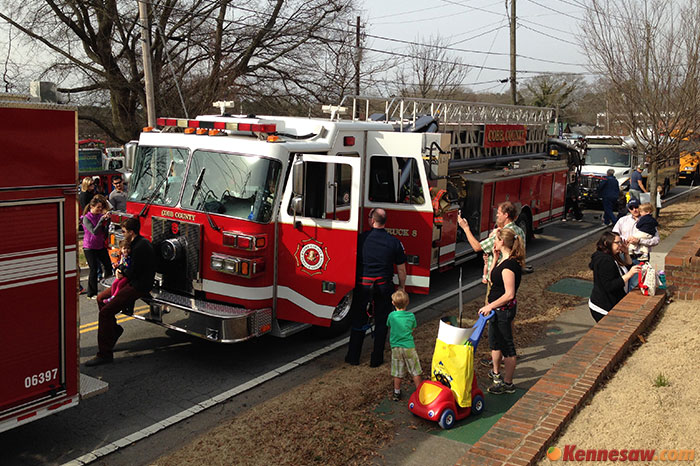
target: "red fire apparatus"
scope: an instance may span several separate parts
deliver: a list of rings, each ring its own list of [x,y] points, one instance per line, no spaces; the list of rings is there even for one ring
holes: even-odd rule
[[[156,129],[147,128],[139,138],[128,195],[127,216],[139,216],[143,234],[152,240],[159,258],[157,280],[147,312],[134,317],[218,342],[235,342],[268,333],[281,337],[311,325],[337,330],[346,328],[355,280],[356,243],[371,208],[388,210],[388,230],[402,241],[407,255],[407,290],[413,293],[428,293],[432,272],[452,267],[474,253],[457,230],[458,210],[468,219],[477,237],[485,238],[494,225],[496,205],[508,199],[520,207],[519,223],[528,234],[562,215],[568,166],[547,139],[546,126],[553,117],[553,109],[413,99],[386,101],[353,96],[352,113],[363,118],[340,119],[341,107],[329,107],[330,119],[229,115],[221,102],[221,114],[190,119],[159,118]]]
[[[0,329],[0,432],[76,405],[81,395],[106,390],[106,384],[79,374],[77,275],[77,207],[75,182],[77,173],[77,111],[73,108],[54,104],[29,102],[29,96],[0,94],[0,121],[9,122],[0,126],[2,168],[0,175]]]

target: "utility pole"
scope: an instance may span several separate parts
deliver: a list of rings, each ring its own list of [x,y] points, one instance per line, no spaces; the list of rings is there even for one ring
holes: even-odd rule
[[[516,70],[516,0],[511,0],[510,29],[510,82],[512,102],[513,106],[517,104],[517,93]]]
[[[154,97],[150,47],[150,37],[148,25],[148,16],[147,5],[145,1],[138,0],[139,16],[141,27],[141,38],[143,62],[144,74],[144,81],[146,97],[147,124],[152,127],[156,125]]]
[[[360,16],[356,16],[356,51],[355,70],[356,74],[355,79],[355,94],[358,95],[360,94],[360,64],[361,60],[360,37],[361,26],[360,23]]]
[[[356,73],[355,80],[355,94],[359,96],[360,94],[360,64],[361,60],[360,37],[360,16],[356,16],[356,49],[355,72]],[[359,118],[359,108],[357,108],[354,118]]]

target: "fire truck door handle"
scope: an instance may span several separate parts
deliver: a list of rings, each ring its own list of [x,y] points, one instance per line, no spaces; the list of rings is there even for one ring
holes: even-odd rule
[[[332,196],[331,196],[333,208],[333,214],[334,218],[336,218],[337,204],[337,190],[338,186],[337,182],[328,182],[328,188],[333,190],[332,191]]]

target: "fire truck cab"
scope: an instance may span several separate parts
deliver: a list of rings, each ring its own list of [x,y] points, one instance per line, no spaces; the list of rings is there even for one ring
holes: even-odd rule
[[[494,224],[496,204],[510,199],[521,207],[527,232],[563,214],[567,164],[547,158],[545,121],[549,116],[534,116],[541,125],[493,124],[458,122],[450,130],[444,107],[407,116],[402,108],[398,118],[391,118],[388,103],[382,116],[372,116],[367,102],[364,119],[341,120],[335,106],[330,119],[262,116],[233,116],[225,113],[193,119],[158,118],[158,129],[143,131],[138,143],[128,193],[127,213],[113,216],[115,223],[127,216],[137,216],[141,222],[141,233],[153,242],[158,258],[156,285],[146,313],[133,316],[217,342],[235,342],[269,333],[282,337],[314,324],[334,332],[347,328],[354,286],[358,235],[366,229],[369,210],[380,207],[388,210],[387,230],[402,241],[407,255],[407,291],[415,293],[428,293],[431,272],[449,268],[473,253],[466,242],[458,240],[457,216],[461,207],[477,236],[485,237]],[[535,156],[540,158],[514,167],[484,169],[486,159],[508,163]],[[446,129],[436,131],[440,112]],[[487,152],[475,150],[485,144]]]

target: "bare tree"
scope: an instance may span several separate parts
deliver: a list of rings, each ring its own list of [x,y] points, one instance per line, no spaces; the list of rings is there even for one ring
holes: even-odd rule
[[[398,95],[425,98],[431,98],[438,97],[442,99],[451,99],[464,92],[463,85],[468,72],[468,68],[459,57],[452,56],[446,48],[447,44],[439,35],[428,39],[426,43],[418,45],[413,43],[408,50],[405,66],[401,67],[397,75]]]
[[[577,93],[583,86],[583,80],[580,76],[572,75],[539,75],[526,80],[524,88],[520,89],[518,101],[522,101],[526,105],[545,107],[557,108],[562,112],[566,112],[568,108],[575,104]]]
[[[303,81],[291,68],[298,60],[309,57],[334,40],[339,26],[343,28],[353,10],[353,0],[156,0],[148,1],[157,114],[163,115],[187,113],[191,115],[211,110],[211,103],[220,98],[247,100],[269,96],[294,100],[304,88]],[[144,120],[145,99],[138,19],[137,2],[119,2],[115,0],[30,0],[20,3],[10,0],[0,0],[2,18],[32,41],[41,43],[55,58],[44,74],[65,79],[60,89],[86,101],[88,97],[111,107],[111,122],[80,114],[99,126],[117,141],[126,141],[138,134]],[[288,80],[301,83],[292,90]]]
[[[655,207],[658,168],[679,156],[679,140],[696,128],[700,115],[700,2],[696,0],[670,2],[663,0],[592,0],[588,5],[581,41],[587,53],[592,70],[603,76],[609,87],[610,111],[628,130],[639,146],[646,148],[648,167],[648,187]]]

